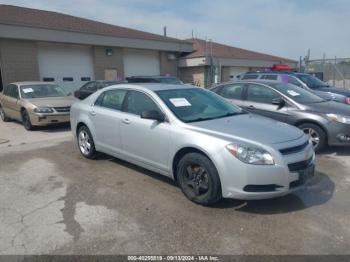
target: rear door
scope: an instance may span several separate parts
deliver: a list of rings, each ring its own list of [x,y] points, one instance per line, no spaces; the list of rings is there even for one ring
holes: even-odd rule
[[[109,90],[101,94],[96,101],[93,107],[91,108],[90,117],[94,125],[95,135],[94,139],[97,146],[98,147],[106,149],[108,151],[118,154],[122,153],[122,148],[120,132],[120,123],[123,118],[124,113],[121,111],[123,102],[127,91],[122,89],[115,89],[113,90]]]
[[[244,91],[245,83],[237,83],[233,84],[228,84],[223,86],[217,93],[232,103],[239,106],[244,106],[243,95]]]
[[[277,92],[271,88],[263,85],[257,84],[248,84],[247,87],[246,96],[245,109],[253,113],[259,114],[267,117],[275,119],[279,121],[286,122],[288,115],[288,104],[286,103],[284,107],[281,108],[277,105],[272,104],[272,99],[282,99],[283,97]]]

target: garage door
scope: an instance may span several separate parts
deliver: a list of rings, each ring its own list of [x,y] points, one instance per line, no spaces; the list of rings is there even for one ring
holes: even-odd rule
[[[160,60],[159,53],[156,51],[126,49],[124,52],[124,71],[125,77],[140,75],[144,75],[148,76],[153,75],[160,75]]]
[[[238,78],[236,77],[243,73],[245,73],[249,71],[249,68],[247,67],[230,67],[230,79],[233,80]]]
[[[94,76],[92,52],[92,48],[87,46],[66,45],[42,43],[38,47],[38,53],[39,69],[41,81],[53,81],[63,87],[66,91],[71,92],[77,89],[88,81],[93,80]]]

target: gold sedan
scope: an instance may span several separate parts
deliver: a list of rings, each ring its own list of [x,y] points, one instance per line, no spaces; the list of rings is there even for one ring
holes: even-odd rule
[[[19,82],[15,83],[12,83],[4,87],[3,91],[0,95],[0,115],[3,121],[16,120],[21,121],[27,130],[31,130],[36,126],[44,126],[57,123],[65,123],[70,121],[70,108],[72,103],[77,100],[73,96],[69,95],[59,86],[57,84],[44,82]]]

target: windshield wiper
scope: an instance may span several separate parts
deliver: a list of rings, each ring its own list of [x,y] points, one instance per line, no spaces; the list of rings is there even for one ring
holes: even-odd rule
[[[192,120],[186,121],[187,123],[203,121],[211,120],[216,119],[232,116],[244,114],[247,114],[247,112],[243,111],[239,112],[234,112],[228,113],[224,115],[212,117],[206,118],[197,118]]]

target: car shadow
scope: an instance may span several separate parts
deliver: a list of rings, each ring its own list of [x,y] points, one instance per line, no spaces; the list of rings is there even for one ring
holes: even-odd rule
[[[329,176],[321,172],[317,172],[315,176],[304,189],[301,189],[285,196],[271,199],[261,200],[252,200],[248,201],[225,199],[213,207],[222,209],[229,208],[233,208],[238,211],[242,212],[267,215],[272,214],[288,213],[316,206],[323,205],[331,199],[335,190],[335,184],[329,177]]]
[[[275,214],[288,213],[309,208],[313,206],[318,206],[327,203],[332,197],[335,190],[335,184],[329,177],[327,174],[320,172],[316,172],[315,176],[311,179],[306,187],[290,194],[285,196],[271,199],[261,200],[250,200],[250,201],[230,199],[224,199],[209,208],[218,209],[233,209],[239,212],[251,213],[264,215]],[[125,161],[110,156],[105,154],[100,154],[95,160],[106,160],[111,161],[116,164],[121,165],[128,168],[168,184],[177,188],[177,183],[170,178],[143,168]]]
[[[177,187],[177,183],[172,179],[166,176],[160,174],[141,167],[136,165],[117,158],[110,156],[106,154],[101,153],[94,159],[97,160],[105,160],[110,161],[114,163],[133,170],[142,174],[153,178],[166,183],[172,186],[173,186]]]
[[[334,154],[340,156],[350,156],[350,146],[331,146],[333,147],[328,147],[318,154],[321,155],[325,155]]]
[[[33,130],[30,132],[40,131],[50,133],[62,132],[71,130],[70,123],[58,123],[56,124],[52,124],[45,126],[35,126]],[[11,123],[13,123],[17,125],[22,126],[24,131],[26,131],[22,123],[16,120],[12,120]]]

